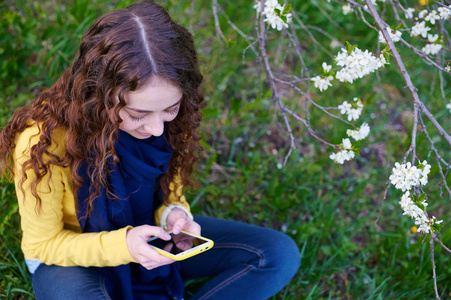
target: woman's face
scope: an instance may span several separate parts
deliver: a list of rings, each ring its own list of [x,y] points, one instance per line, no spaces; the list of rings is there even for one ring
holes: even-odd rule
[[[165,122],[169,122],[175,119],[179,111],[182,97],[182,93],[181,89],[173,84],[158,77],[153,77],[150,82],[142,88],[136,91],[126,93],[124,97],[127,105],[119,111],[119,115],[122,120],[119,126],[120,129],[139,139],[145,139],[154,136],[159,136],[163,134]],[[118,102],[117,96],[115,101]]]

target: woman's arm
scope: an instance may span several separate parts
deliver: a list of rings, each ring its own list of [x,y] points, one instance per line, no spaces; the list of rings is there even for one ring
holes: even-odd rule
[[[185,213],[188,218],[193,219],[193,217],[190,211],[190,207],[183,193],[183,186],[181,183],[181,179],[178,174],[174,179],[175,180],[169,184],[170,193],[167,198],[168,205],[163,204],[156,210],[155,215],[156,224],[164,228],[164,229],[168,229],[167,223],[167,219],[172,210],[177,209],[181,210]]]
[[[32,126],[21,133],[17,140],[14,155],[14,163],[16,190],[21,218],[21,225],[23,233],[22,248],[26,259],[37,260],[43,263],[64,266],[116,266],[134,261],[127,248],[126,237],[127,232],[131,227],[108,232],[90,233],[81,233],[76,217],[74,197],[72,190],[72,180],[69,168],[54,166],[49,167],[53,176],[47,173],[38,185],[37,190],[42,202],[40,210],[36,205],[36,199],[31,192],[30,184],[35,177],[34,173],[31,169],[26,172],[27,177],[23,184],[23,193],[18,185],[22,177],[22,164],[29,159],[29,149],[39,141],[39,130],[37,126]],[[57,130],[54,137],[56,142],[48,150],[57,155],[64,155],[64,130]]]
[[[183,193],[183,186],[181,183],[181,179],[179,175],[177,175],[174,180],[169,186],[170,192],[167,199],[169,203],[168,205],[162,204],[155,213],[156,223],[165,229],[165,230],[172,231],[176,234],[183,230],[199,235],[200,235],[201,229],[197,223],[193,221],[193,217],[190,211],[190,207]]]

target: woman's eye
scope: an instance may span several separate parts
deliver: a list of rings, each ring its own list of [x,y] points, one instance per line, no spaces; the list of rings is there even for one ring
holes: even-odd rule
[[[132,121],[136,122],[140,121],[144,119],[144,117],[135,117],[131,115],[128,116],[130,117]]]
[[[171,115],[176,115],[178,112],[180,107],[178,105],[177,107],[171,110],[167,111],[166,112]]]

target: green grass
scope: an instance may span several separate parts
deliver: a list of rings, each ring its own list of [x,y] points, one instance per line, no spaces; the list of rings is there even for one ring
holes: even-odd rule
[[[434,291],[428,238],[410,232],[413,221],[403,216],[398,204],[401,195],[392,188],[379,214],[384,193],[393,162],[400,160],[411,140],[409,128],[411,120],[406,112],[411,110],[410,101],[395,65],[379,72],[381,81],[377,83],[375,75],[362,79],[355,85],[345,85],[327,90],[314,99],[326,106],[335,106],[356,96],[360,96],[366,105],[361,119],[368,120],[372,129],[370,137],[361,143],[361,156],[343,166],[333,164],[328,157],[331,151],[310,137],[302,126],[292,122],[297,141],[298,151],[293,153],[285,166],[280,168],[288,148],[288,135],[274,120],[274,109],[265,76],[259,71],[256,55],[248,49],[243,60],[243,51],[249,44],[228,23],[223,14],[219,16],[220,25],[228,40],[227,45],[216,36],[210,1],[198,0],[192,12],[191,1],[164,1],[173,18],[193,30],[205,78],[204,91],[207,98],[202,129],[204,152],[196,176],[200,185],[187,193],[194,213],[239,220],[284,231],[298,243],[302,260],[300,270],[290,284],[273,299],[434,299]],[[51,85],[72,60],[82,34],[96,17],[116,7],[124,7],[133,1],[78,0],[72,3],[59,0],[30,4],[23,1],[7,1],[0,4],[0,128],[6,123],[14,109],[29,102],[40,91]],[[0,299],[33,299],[31,278],[26,269],[20,249],[20,225],[14,187],[3,178],[0,187]],[[332,54],[339,50],[330,48],[330,38],[314,30],[314,26],[335,34],[334,38],[343,43],[347,41],[376,52],[376,33],[368,31],[367,26],[356,24],[354,16],[343,16],[333,3],[321,3],[321,8],[340,24],[342,30],[336,30],[312,1],[296,1],[293,5],[303,22],[311,26],[311,34]],[[401,46],[401,54],[407,58],[406,64],[422,98],[440,122],[450,131],[450,116],[441,98],[437,74],[427,68],[418,68],[419,63]],[[220,3],[221,7],[244,33],[253,35],[252,4],[245,1]],[[428,189],[431,213],[446,221],[450,219],[447,196],[440,198],[438,168],[433,168]],[[319,133],[338,143],[348,129],[312,108],[311,113],[312,124]],[[437,282],[442,299],[450,298],[450,255],[436,245]],[[300,33],[300,39],[308,66],[315,75],[323,61],[332,62],[333,58],[324,53],[305,33]],[[278,47],[287,47],[287,42],[280,42],[280,32],[270,32],[268,49],[274,63],[295,72],[300,66],[292,57],[275,59]],[[303,111],[302,101],[287,89],[284,99],[291,110]],[[439,236],[446,245],[451,245],[451,230],[446,223]],[[418,150],[424,160],[428,151],[424,138],[419,135]],[[438,140],[435,147],[446,150],[446,143]],[[188,290],[195,289],[199,282],[188,282]],[[444,89],[449,95],[450,85],[445,83]]]

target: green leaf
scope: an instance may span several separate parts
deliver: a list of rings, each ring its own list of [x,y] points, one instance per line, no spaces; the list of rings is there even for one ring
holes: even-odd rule
[[[405,28],[404,24],[403,23],[399,23],[401,24],[398,24],[395,30],[399,30]]]
[[[346,49],[349,56],[356,47],[357,47],[357,45],[353,45],[353,47],[347,40],[346,43]]]
[[[291,7],[292,7],[291,3],[288,3],[284,8],[282,14],[284,15],[290,12],[291,11]]]
[[[425,210],[425,206],[421,203],[425,200],[426,196],[426,195],[424,192],[422,195],[418,196],[417,195],[413,195],[414,202],[418,207],[424,211]]]
[[[360,141],[356,141],[352,146],[353,149],[354,147],[358,149],[360,146]]]
[[[388,52],[382,53],[382,54],[385,58],[385,59],[388,63],[390,61],[390,57],[392,54],[390,51]]]
[[[424,211],[424,205],[420,203],[417,202],[416,204],[420,209]]]
[[[419,196],[418,201],[419,202],[423,202],[426,198],[426,193],[423,193],[423,194]]]
[[[346,45],[346,49],[348,52],[349,54],[349,50],[351,47],[351,45],[347,40],[345,44]]]
[[[441,228],[443,228],[443,225],[442,224],[438,224],[434,223],[431,227],[432,230],[438,232],[440,232]]]

